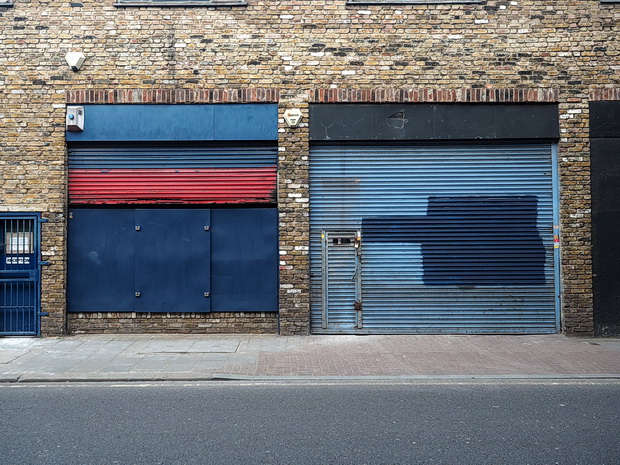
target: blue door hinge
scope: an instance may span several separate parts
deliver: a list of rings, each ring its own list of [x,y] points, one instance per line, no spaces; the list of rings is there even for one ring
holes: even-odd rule
[[[49,313],[47,312],[38,312],[37,315],[40,316],[49,316]]]

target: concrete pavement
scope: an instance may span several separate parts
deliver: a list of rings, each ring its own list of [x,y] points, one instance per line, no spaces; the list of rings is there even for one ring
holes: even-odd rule
[[[273,335],[159,335],[78,335],[59,338],[0,337],[0,382],[127,381],[186,380],[191,381],[237,379],[259,380],[268,379],[407,379],[451,377],[476,378],[620,378],[620,339],[592,339],[570,338],[560,335],[544,335],[526,336],[426,335],[330,336],[324,335],[288,337]]]

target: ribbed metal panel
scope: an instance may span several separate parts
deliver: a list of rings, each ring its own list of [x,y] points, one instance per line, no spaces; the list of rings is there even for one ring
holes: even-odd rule
[[[69,151],[69,199],[71,204],[134,204],[167,203],[183,204],[274,203],[276,196],[277,149],[273,146],[229,147],[191,147],[162,146],[152,147],[71,147]]]
[[[554,203],[552,147],[548,144],[516,145],[447,145],[415,146],[381,144],[376,146],[346,145],[312,147],[310,163],[312,325],[314,332],[343,332],[343,328],[326,325],[324,315],[330,316],[331,308],[323,308],[324,284],[344,282],[351,271],[345,268],[342,276],[323,277],[324,269],[330,274],[339,272],[323,266],[325,244],[320,240],[325,231],[362,231],[361,258],[361,325],[344,332],[390,333],[395,332],[450,333],[548,333],[557,331],[557,318],[554,261]],[[344,308],[354,309],[352,300],[346,304],[340,302],[336,314],[342,314]]]

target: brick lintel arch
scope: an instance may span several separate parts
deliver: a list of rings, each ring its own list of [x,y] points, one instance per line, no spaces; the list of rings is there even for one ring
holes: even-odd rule
[[[179,104],[224,103],[277,103],[279,99],[279,90],[268,88],[247,88],[243,89],[115,89],[111,90],[89,89],[74,89],[67,92],[67,104]]]
[[[462,88],[442,89],[424,88],[402,89],[392,88],[358,89],[322,88],[309,91],[309,103],[316,103],[558,103],[560,94],[559,89],[545,88],[484,88]]]

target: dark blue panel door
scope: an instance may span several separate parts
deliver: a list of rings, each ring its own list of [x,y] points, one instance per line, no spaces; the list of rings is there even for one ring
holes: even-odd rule
[[[189,209],[74,209],[69,224],[69,268],[68,307],[71,312],[115,311],[122,312],[184,312],[237,311],[254,312],[277,311],[278,295],[278,217],[276,209],[254,209],[227,210]]]
[[[156,210],[136,210],[135,219],[136,248],[135,249],[136,273],[134,297],[135,301],[135,310],[139,312],[210,312],[210,210]]]
[[[268,311],[278,311],[278,215],[276,209],[255,209],[212,210],[212,287],[213,291],[212,304],[212,311],[243,311],[247,312]]]
[[[76,209],[71,212],[69,221],[68,280],[68,312],[95,311],[134,311],[134,280],[135,268],[134,245],[135,238],[134,223],[135,210],[131,209],[108,210],[100,209]]]

